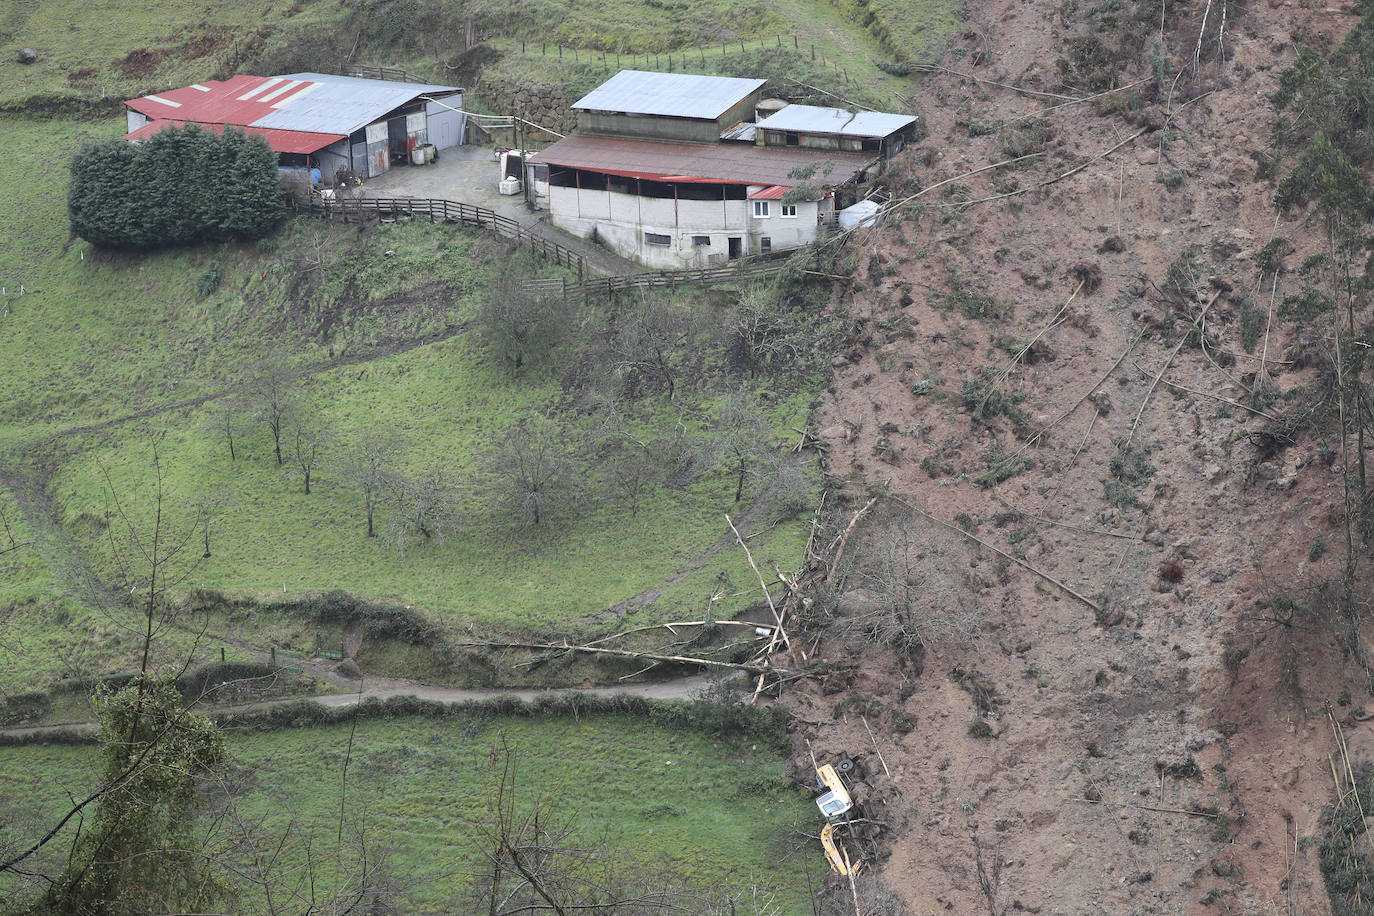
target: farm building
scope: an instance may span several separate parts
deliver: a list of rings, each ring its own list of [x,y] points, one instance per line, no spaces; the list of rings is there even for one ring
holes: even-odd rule
[[[218,133],[229,125],[263,137],[278,154],[281,168],[309,170],[314,179],[331,180],[341,169],[350,170],[359,178],[377,177],[396,163],[409,162],[415,147],[429,143],[439,150],[462,143],[466,124],[461,88],[310,73],[271,77],[239,75],[224,81],[207,81],[126,101],[127,140],[138,141],[171,126],[195,124]]]
[[[765,80],[623,70],[573,105],[578,119],[578,131],[531,157],[527,173],[534,204],[548,208],[552,223],[577,235],[597,239],[620,254],[651,267],[704,267],[809,244],[836,222],[836,196],[915,134],[915,116],[797,106],[762,98]],[[765,125],[794,108],[804,109],[787,124],[805,122],[806,130],[766,130]]]

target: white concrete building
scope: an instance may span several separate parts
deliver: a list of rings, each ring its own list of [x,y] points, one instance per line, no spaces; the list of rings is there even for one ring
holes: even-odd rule
[[[655,268],[694,268],[722,265],[731,259],[799,247],[816,239],[835,219],[835,190],[851,183],[880,158],[882,149],[837,142],[829,148],[785,142],[770,146],[747,118],[753,118],[765,83],[761,80],[623,71],[573,106],[579,116],[579,131],[531,157],[527,174],[534,204],[549,209],[552,223],[578,236],[596,239],[621,255]],[[911,116],[884,116],[895,131],[907,131],[916,120]],[[853,119],[829,116],[829,121],[853,131]]]

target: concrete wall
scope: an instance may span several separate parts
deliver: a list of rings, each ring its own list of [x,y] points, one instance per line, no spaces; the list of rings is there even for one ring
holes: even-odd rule
[[[553,224],[583,238],[594,238],[618,254],[653,268],[699,268],[725,265],[728,261],[730,237],[739,239],[742,256],[761,253],[761,238],[769,237],[773,252],[795,247],[811,242],[817,235],[818,210],[830,207],[832,200],[798,202],[796,217],[781,218],[779,201],[770,201],[770,218],[754,219],[751,200],[695,201],[642,197],[636,195],[551,186],[548,203]],[[668,237],[668,244],[650,244],[647,239],[649,234]],[[708,244],[696,245],[693,237],[708,236]]]
[[[753,201],[746,202],[749,206],[749,229],[751,240],[750,253],[759,253],[762,249],[762,241],[765,237],[770,240],[772,252],[802,246],[814,240],[817,234],[819,210],[833,208],[833,198],[827,198],[820,201],[799,201],[795,204],[797,216],[793,217],[783,217],[781,201],[768,201],[770,215],[766,217],[753,217]]]

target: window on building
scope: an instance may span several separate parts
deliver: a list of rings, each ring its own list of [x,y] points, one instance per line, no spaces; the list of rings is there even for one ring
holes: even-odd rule
[[[711,245],[711,239],[709,235],[697,235],[692,237],[692,245],[695,247],[703,247]]]
[[[795,204],[781,204],[781,217],[786,218],[795,218],[797,215],[797,208]]]
[[[768,218],[770,215],[770,202],[763,200],[757,200],[753,202],[753,216],[756,218]]]
[[[670,236],[665,234],[645,233],[645,240],[647,244],[657,246],[668,246],[672,243]]]
[[[799,135],[794,132],[787,132],[785,135],[785,145],[792,146],[799,146]]]
[[[761,237],[760,241],[761,253],[766,254],[771,253],[771,237]]]

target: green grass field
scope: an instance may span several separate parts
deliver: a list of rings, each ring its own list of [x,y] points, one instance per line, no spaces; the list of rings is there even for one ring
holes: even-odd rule
[[[341,14],[338,0],[314,0],[291,5],[265,0],[229,3],[195,3],[184,0],[100,0],[78,6],[64,0],[14,0],[0,10],[0,108],[37,96],[87,98],[121,98],[146,90],[184,84],[208,78],[232,58],[233,52],[260,32],[286,28],[321,28]],[[15,62],[18,50],[30,46],[40,53],[37,63],[25,66]],[[129,57],[139,48],[153,53]]]
[[[346,797],[346,837],[358,826],[387,860],[385,877],[398,893],[397,910],[413,914],[460,912],[480,865],[475,825],[500,772],[492,767],[494,747],[502,734],[516,752],[526,800],[538,792],[553,813],[577,816],[585,838],[623,858],[628,869],[671,870],[698,888],[759,881],[778,890],[783,913],[804,913],[808,878],[818,880],[823,864],[818,847],[796,832],[814,829],[815,811],[807,796],[784,781],[774,752],[749,741],[712,738],[696,732],[674,731],[628,715],[596,715],[580,719],[362,719],[353,740]],[[300,866],[307,837],[321,866],[320,888],[327,889],[339,818],[342,764],[348,751],[350,727],[343,723],[228,736],[237,775],[249,788],[235,800],[235,820],[254,825],[254,836],[265,845],[290,831],[283,866]],[[62,806],[67,791],[79,793],[92,784],[93,746],[35,746],[0,748],[0,819],[15,840],[27,836]],[[255,911],[251,897],[244,899],[245,911]]]
[[[8,297],[0,329],[0,450],[26,500],[6,512],[34,533],[3,593],[24,658],[0,677],[0,686],[36,687],[73,672],[120,670],[135,650],[126,611],[90,609],[90,575],[109,587],[128,579],[114,558],[111,523],[116,500],[145,526],[153,490],[151,460],[155,446],[165,474],[164,510],[169,532],[187,532],[198,495],[223,495],[228,503],[212,525],[212,553],[181,583],[263,600],[339,588],[376,602],[412,605],[449,628],[567,635],[629,623],[700,616],[722,582],[727,590],[709,612],[724,617],[758,598],[744,555],[732,547],[696,561],[768,485],[752,477],[741,504],[723,464],[683,487],[651,486],[634,511],[605,487],[598,461],[580,445],[600,423],[577,367],[596,360],[574,341],[548,367],[512,376],[469,328],[492,272],[516,264],[523,273],[557,277],[559,269],[521,257],[479,231],[415,223],[353,228],[297,220],[267,243],[112,256],[66,238],[63,212],[65,173],[38,152],[114,134],[116,123],[10,119],[26,153],[4,166],[3,179],[19,198],[29,231],[0,254],[0,285],[25,285],[25,295]],[[361,492],[345,480],[342,460],[363,431],[389,429],[402,444],[395,469],[412,475],[438,467],[457,484],[458,525],[442,543],[417,542],[403,553],[365,536]],[[642,433],[657,434],[681,424],[694,435],[707,435],[724,393],[748,383],[778,445],[805,423],[816,378],[797,375],[751,381],[724,368],[719,342],[706,331],[699,352],[681,354],[685,391],[672,404],[657,394],[632,405],[631,420]],[[330,431],[307,497],[293,469],[275,465],[268,428],[250,404],[238,419],[238,460],[231,462],[215,422],[220,406],[247,377],[255,360],[279,352],[300,375],[300,400]],[[505,431],[536,414],[551,416],[578,457],[558,515],[535,528],[504,506],[493,448]],[[795,567],[808,531],[805,517],[776,526],[769,510],[751,547],[763,559]],[[313,628],[266,620],[233,628],[235,639],[311,648]],[[660,594],[624,620],[602,612],[646,590]],[[730,308],[690,290],[695,309],[713,324]],[[202,296],[196,282],[214,264],[223,274],[217,291]],[[611,318],[597,306],[577,318],[590,335]],[[188,635],[166,632],[168,654],[186,648]],[[382,504],[377,525],[386,527],[392,510]]]

